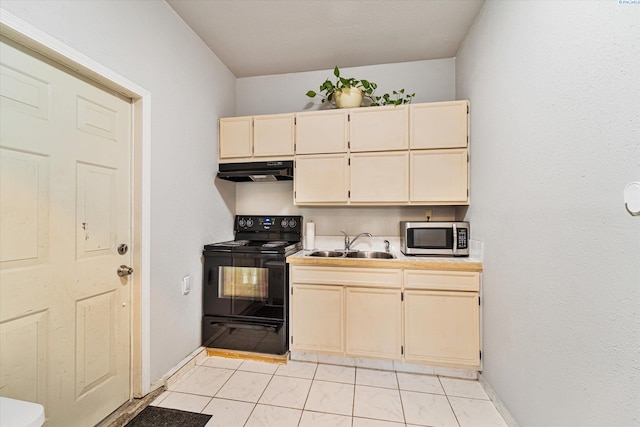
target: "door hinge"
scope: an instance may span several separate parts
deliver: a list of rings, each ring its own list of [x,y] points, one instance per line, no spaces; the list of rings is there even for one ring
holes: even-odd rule
[[[470,160],[470,156],[471,155],[467,154],[467,161],[469,164]]]
[[[347,116],[348,121],[350,121],[350,112]]]
[[[290,291],[291,295],[293,295],[294,290],[292,287]]]
[[[401,301],[404,301],[404,294],[405,293],[401,292]]]
[[[293,336],[291,336],[290,339],[290,343],[293,344]]]
[[[351,164],[350,160],[352,159],[348,158],[348,165],[350,165]]]
[[[404,348],[405,347],[401,346],[401,355],[405,354],[404,353]]]
[[[294,125],[298,124],[297,123],[297,119],[298,118],[294,117]]]
[[[479,351],[479,358],[482,359],[482,351]]]
[[[478,297],[478,304],[481,305],[481,297]]]
[[[469,105],[466,106],[467,110],[467,114],[469,114],[470,108],[469,110]]]
[[[350,189],[348,192],[348,198],[352,197],[350,195]]]
[[[350,148],[350,141],[347,142],[348,148],[349,150]]]

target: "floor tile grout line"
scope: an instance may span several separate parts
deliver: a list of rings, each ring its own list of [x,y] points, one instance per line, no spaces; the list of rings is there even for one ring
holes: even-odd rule
[[[398,387],[398,393],[400,398],[400,402],[402,410],[402,414],[405,426],[406,426],[407,422],[404,402],[402,397],[402,393],[400,387],[398,376],[396,371],[394,371],[395,376],[397,385]]]
[[[447,401],[448,404],[451,409],[452,412],[459,427],[460,426],[461,426],[460,422],[451,402],[444,386],[441,381],[440,376],[437,376],[439,382],[445,394]]]
[[[318,363],[315,363],[316,366],[315,366],[308,392],[303,405],[303,413],[305,409],[310,395],[311,389],[312,389],[315,378],[316,373],[318,368]],[[298,424],[299,424],[301,420],[300,420]]]
[[[203,409],[203,412],[209,404],[210,404],[220,391],[228,382],[233,376],[237,371],[237,368],[233,369],[223,368],[218,368],[216,369],[221,369],[232,370],[233,372],[214,394],[211,398],[209,402]],[[242,365],[243,361],[238,367]],[[215,367],[211,367],[209,368],[213,368]],[[203,413],[202,411],[199,413]],[[226,399],[229,400],[231,399]]]

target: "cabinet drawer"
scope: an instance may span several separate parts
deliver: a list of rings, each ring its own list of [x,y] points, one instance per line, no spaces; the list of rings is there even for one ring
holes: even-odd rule
[[[449,290],[460,291],[471,291],[475,292],[479,291],[480,283],[480,273],[474,272],[432,271],[422,270],[404,270],[404,285],[405,289]]]
[[[396,269],[376,269],[370,268],[362,269],[358,268],[338,267],[293,266],[291,270],[291,283],[321,284],[340,285],[395,288],[400,288],[402,277],[402,270]]]

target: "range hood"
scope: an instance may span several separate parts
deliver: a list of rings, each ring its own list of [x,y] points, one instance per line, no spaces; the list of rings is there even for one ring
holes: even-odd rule
[[[225,163],[219,164],[219,171],[217,175],[218,178],[236,182],[261,182],[270,181],[293,180],[293,160],[290,161],[278,161],[256,162],[234,163]]]

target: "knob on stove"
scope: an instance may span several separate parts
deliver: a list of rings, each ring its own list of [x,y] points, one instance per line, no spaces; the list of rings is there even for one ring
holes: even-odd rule
[[[296,220],[295,219],[291,219],[289,222],[289,226],[292,228],[295,228],[297,224]]]
[[[245,219],[241,218],[240,220],[239,218],[238,224],[240,227],[244,227],[246,224],[246,223]]]
[[[254,223],[254,221],[250,218],[246,220],[246,223],[247,227],[252,227]]]
[[[283,228],[285,228],[289,226],[289,223],[287,219],[286,218],[282,220],[281,224]]]

